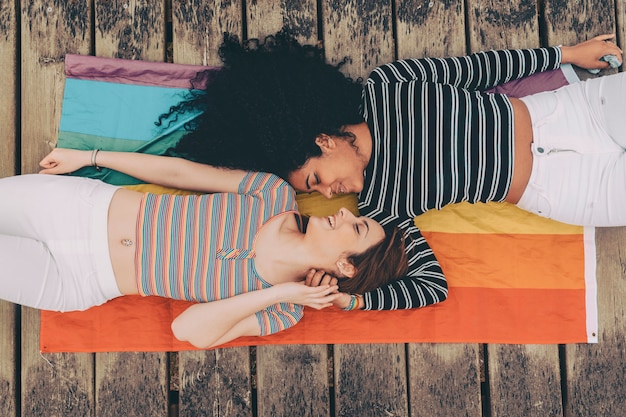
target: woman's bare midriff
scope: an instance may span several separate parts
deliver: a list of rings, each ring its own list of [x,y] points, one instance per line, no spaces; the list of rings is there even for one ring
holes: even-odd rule
[[[504,200],[515,205],[520,199],[528,184],[532,169],[533,156],[531,150],[531,145],[533,141],[533,137],[531,117],[525,104],[520,100],[515,98],[511,98],[514,115],[514,165],[512,182],[509,192]]]
[[[141,200],[144,194],[122,188],[115,192],[109,207],[108,220],[108,240],[111,261],[117,284],[121,293],[126,295],[138,293],[135,275],[136,224]]]

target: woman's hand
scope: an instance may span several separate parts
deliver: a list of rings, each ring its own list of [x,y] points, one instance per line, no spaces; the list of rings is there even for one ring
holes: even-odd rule
[[[610,67],[609,63],[600,60],[600,58],[606,55],[614,55],[621,64],[623,61],[623,51],[611,40],[615,38],[615,34],[603,34],[595,37],[586,41],[573,46],[561,46],[562,56],[562,63],[569,63],[587,69],[605,69]]]
[[[321,270],[310,269],[306,276],[305,281],[306,285],[312,287],[316,287],[322,285],[337,285],[338,279],[332,275],[328,274]]]
[[[56,148],[40,161],[39,165],[43,168],[39,173],[42,174],[63,174],[72,172],[84,167],[91,165],[91,159],[92,151],[79,150],[59,148]]]
[[[307,306],[318,310],[332,306],[333,302],[342,294],[337,292],[338,288],[336,285],[323,285],[315,287],[309,287],[303,282],[290,282],[274,285],[274,288],[281,291],[280,301]]]

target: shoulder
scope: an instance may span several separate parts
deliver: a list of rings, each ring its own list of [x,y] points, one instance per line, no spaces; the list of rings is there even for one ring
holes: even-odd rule
[[[291,185],[281,178],[274,174],[261,172],[249,172],[241,183],[240,193],[245,194],[253,195],[263,199],[265,203],[273,202],[279,205],[281,210],[289,210],[297,208],[296,197],[296,193]]]
[[[270,191],[274,190],[291,191],[295,192],[291,186],[286,181],[274,174],[263,172],[248,172],[242,181],[240,192],[244,193],[248,191]]]

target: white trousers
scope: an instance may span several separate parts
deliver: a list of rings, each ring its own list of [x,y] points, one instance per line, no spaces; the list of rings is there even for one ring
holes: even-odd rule
[[[116,284],[109,255],[107,232],[107,220],[109,204],[117,188],[99,181],[83,178],[33,174],[0,179],[0,298],[26,306],[57,311],[83,310],[102,303],[121,294]]]
[[[538,93],[521,99],[528,107],[531,116],[534,139],[532,144],[533,164],[529,183],[517,205],[521,208],[542,216],[567,223],[586,226],[626,226],[626,72],[568,85],[553,92]]]

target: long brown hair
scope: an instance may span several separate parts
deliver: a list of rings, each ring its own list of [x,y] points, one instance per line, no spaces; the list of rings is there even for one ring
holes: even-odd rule
[[[405,251],[403,233],[398,227],[384,227],[385,233],[384,239],[376,245],[359,254],[350,255],[348,259],[356,269],[356,273],[352,278],[340,280],[339,285],[340,292],[361,294],[365,292],[372,291],[385,284],[406,275],[408,268],[408,258]]]

